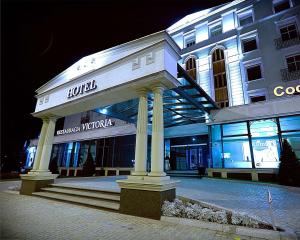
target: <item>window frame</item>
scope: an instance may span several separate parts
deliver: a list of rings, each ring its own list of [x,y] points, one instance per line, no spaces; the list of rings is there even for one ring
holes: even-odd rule
[[[223,34],[223,31],[222,20],[218,20],[217,22],[209,24],[208,27],[209,34],[209,38],[215,37]],[[212,35],[212,31],[211,30],[216,27],[218,26],[220,27],[219,29],[221,30],[220,33],[216,34],[217,35]]]
[[[248,36],[240,39],[241,43],[241,47],[242,51],[243,54],[247,54],[251,52],[255,51],[259,49],[259,45],[258,36],[256,33],[254,36]],[[249,51],[245,51],[244,44],[244,42],[248,41],[248,42],[252,40],[255,40],[256,44],[256,49],[251,50]]]
[[[238,25],[239,27],[243,27],[248,26],[254,23],[255,22],[255,18],[253,9],[251,8],[252,9],[248,9],[238,13],[237,15]],[[252,18],[252,22],[250,23],[244,24],[246,25],[241,25],[241,19],[245,19],[249,16],[253,17]]]
[[[251,97],[256,97],[263,96],[265,97],[265,101],[268,101],[269,97],[268,99],[267,92],[268,92],[267,89],[255,89],[257,90],[248,91],[248,100],[249,104],[254,104],[260,102],[265,102],[263,101],[253,102],[251,101]]]
[[[188,48],[196,44],[196,37],[195,30],[191,31],[193,32],[189,32],[185,34],[184,33],[183,40],[183,44],[184,48]],[[189,46],[186,45],[189,43],[190,43],[193,42],[195,43]]]
[[[273,14],[277,14],[287,10],[293,7],[293,4],[291,0],[274,0],[272,2],[272,8]],[[275,5],[281,2],[285,2],[286,1],[289,3],[289,8],[276,12],[275,9]]]
[[[296,66],[297,69],[297,64],[295,63],[299,62],[299,68],[294,71],[290,71],[289,68],[289,63],[287,61],[288,58],[290,58],[298,56],[300,57],[300,52],[297,53],[296,53],[289,55],[285,56],[285,61],[286,67],[290,73],[298,71],[300,71],[300,58],[299,61],[294,61],[294,63]]]

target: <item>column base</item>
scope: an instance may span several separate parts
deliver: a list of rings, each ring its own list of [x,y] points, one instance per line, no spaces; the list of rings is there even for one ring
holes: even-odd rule
[[[22,182],[20,192],[20,194],[25,195],[30,195],[34,192],[40,191],[40,189],[49,185],[50,184],[54,183],[54,179],[58,177],[58,174],[53,174],[49,171],[45,171],[38,170],[34,171],[31,171],[27,174],[22,174],[20,175]]]
[[[159,182],[157,181],[151,181],[151,178],[148,179],[140,180],[129,179],[125,180],[116,180],[121,189],[120,208],[120,213],[159,220],[161,217],[161,208],[165,200],[172,201],[176,198],[176,184],[180,181],[175,181],[167,180]]]
[[[162,177],[166,176],[166,173],[162,171],[163,172],[153,172],[151,171],[148,175],[148,176],[155,177]]]
[[[133,171],[132,173],[131,171],[131,176],[139,176],[144,177],[142,176],[146,176],[149,174],[145,171]]]

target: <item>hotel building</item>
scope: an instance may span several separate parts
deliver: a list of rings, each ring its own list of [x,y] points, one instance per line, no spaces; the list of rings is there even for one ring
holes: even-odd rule
[[[101,69],[105,77],[112,78],[115,85],[124,86],[122,79],[130,75],[122,67],[116,72],[110,69],[113,64],[120,63],[130,57],[130,74],[138,73],[141,69],[149,75],[148,68],[158,61],[160,52],[155,50],[148,51],[141,58],[134,55],[159,43],[162,36],[172,49],[176,49],[177,55],[168,50],[163,60],[168,72],[176,76],[178,83],[164,89],[163,95],[164,147],[164,170],[168,173],[175,171],[191,171],[205,166],[210,177],[237,178],[272,181],[278,170],[282,139],[287,139],[300,160],[300,3],[295,0],[235,0],[235,1],[191,14],[183,18],[171,26],[165,31],[144,37],[83,58],[37,90],[37,103],[36,114],[52,107],[53,97],[50,92],[73,81],[81,84],[67,88],[67,100],[80,99],[83,94],[92,94],[98,83],[85,81],[88,77],[91,81]],[[138,113],[141,100],[138,95],[131,97],[124,97],[121,103],[116,94],[111,94],[109,100],[105,99],[98,105],[90,100],[88,109],[74,107],[66,112],[55,110],[59,118],[56,123],[50,162],[56,161],[62,176],[81,176],[82,167],[88,157],[92,157],[96,166],[96,175],[128,174],[135,166]],[[146,130],[148,141],[146,170],[150,170],[151,141],[153,137],[151,126],[154,116],[155,91],[146,93],[145,103],[148,108],[148,126]],[[32,139],[28,148],[26,168],[33,167],[39,139]],[[102,81],[101,85],[110,85]],[[125,87],[123,91],[131,92]],[[53,104],[60,104],[59,100]]]

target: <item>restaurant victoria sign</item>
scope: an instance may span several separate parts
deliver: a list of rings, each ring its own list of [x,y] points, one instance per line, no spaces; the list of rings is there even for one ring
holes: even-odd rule
[[[115,125],[115,122],[110,119],[104,119],[106,120],[101,120],[85,123],[84,123],[79,126],[68,128],[60,130],[57,131],[57,135],[63,135],[72,133],[76,133],[78,132],[91,130],[95,129],[104,128],[110,127]]]

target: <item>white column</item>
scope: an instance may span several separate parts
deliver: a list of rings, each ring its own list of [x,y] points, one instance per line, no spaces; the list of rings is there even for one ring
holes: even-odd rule
[[[49,121],[48,120],[47,118],[42,118],[43,122],[43,123],[40,134],[38,144],[36,153],[33,167],[32,171],[34,171],[38,169],[39,167],[41,157],[44,143],[47,130]]]
[[[164,171],[164,135],[163,112],[163,92],[164,88],[160,86],[157,86],[152,89],[154,94],[153,111],[152,130],[151,153],[151,173],[149,173],[149,176],[162,177],[167,175]]]
[[[138,115],[137,122],[136,141],[135,154],[135,169],[132,173],[131,175],[139,176],[143,176],[147,175],[146,169],[147,161],[147,135],[148,137],[147,130],[148,119],[147,96],[147,90],[140,90],[139,93],[140,96],[139,99]]]
[[[58,118],[53,117],[49,117],[49,122],[45,137],[43,148],[40,161],[39,167],[38,171],[50,171],[48,170],[51,154],[53,141],[54,135],[56,119]]]

